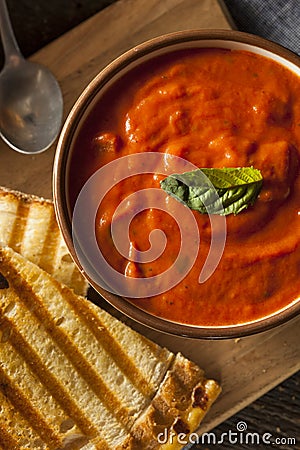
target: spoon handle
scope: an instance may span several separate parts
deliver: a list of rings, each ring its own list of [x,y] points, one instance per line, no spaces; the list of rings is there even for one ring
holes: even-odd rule
[[[0,29],[5,58],[5,64],[7,64],[23,58],[16,40],[12,27],[8,11],[7,5],[5,0],[0,0]]]

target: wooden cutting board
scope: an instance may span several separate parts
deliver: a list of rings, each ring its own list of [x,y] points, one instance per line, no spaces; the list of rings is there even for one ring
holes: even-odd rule
[[[167,32],[185,29],[206,28],[231,28],[232,24],[217,0],[120,0],[94,16],[34,55],[32,59],[48,66],[58,78],[62,88],[65,102],[64,111],[65,118],[81,91],[103,66],[125,50],[147,39]],[[127,319],[125,321],[150,338],[174,351],[179,351],[201,365],[206,371],[208,375],[219,380],[223,388],[223,393],[208,415],[200,431],[207,431],[220,423],[300,369],[300,317],[283,326],[271,331],[238,340],[210,341],[193,340],[165,335],[148,329]],[[51,198],[52,165],[54,154],[54,146],[43,154],[34,156],[27,156],[16,153],[1,141],[0,146],[0,185]]]

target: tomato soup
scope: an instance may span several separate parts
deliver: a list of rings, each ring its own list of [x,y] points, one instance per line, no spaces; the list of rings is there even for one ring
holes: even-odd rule
[[[182,157],[200,168],[251,167],[261,170],[263,178],[262,189],[255,203],[239,214],[226,216],[227,234],[225,249],[216,270],[204,283],[199,284],[198,278],[209,251],[211,243],[211,223],[208,215],[193,211],[201,240],[195,263],[184,279],[167,291],[151,297],[128,300],[154,315],[177,322],[204,326],[217,326],[239,324],[253,321],[279,310],[298,298],[300,291],[300,187],[299,166],[300,144],[300,79],[288,69],[265,57],[245,51],[208,48],[179,51],[157,57],[133,69],[110,87],[95,106],[76,137],[70,165],[70,201],[73,206],[83,185],[95,171],[117,158],[136,153],[156,152]],[[167,196],[164,210],[147,207],[133,218],[129,230],[130,249],[145,252],[149,247],[149,235],[153,229],[161,229],[165,234],[167,243],[164,252],[153,261],[140,263],[124,257],[115,249],[111,233],[111,224],[114,212],[121,201],[140,189],[160,188],[160,182],[164,177],[154,172],[124,179],[111,189],[99,207],[95,228],[98,244],[110,265],[127,277],[148,278],[164,272],[174,263],[180,249],[180,234],[178,225],[168,210]]]

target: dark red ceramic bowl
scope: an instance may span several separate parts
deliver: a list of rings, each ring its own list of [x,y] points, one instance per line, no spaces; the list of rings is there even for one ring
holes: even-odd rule
[[[244,336],[269,329],[283,323],[296,316],[300,310],[300,299],[294,300],[279,311],[251,322],[216,327],[204,326],[197,326],[166,320],[148,313],[131,303],[122,296],[116,295],[103,288],[87,270],[78,257],[78,253],[75,249],[72,236],[72,212],[69,205],[68,192],[68,184],[71,178],[68,174],[73,145],[78,131],[96,102],[101,101],[101,96],[104,91],[121,76],[144,61],[175,50],[193,47],[199,48],[212,47],[245,50],[265,56],[276,61],[300,76],[300,58],[293,53],[273,43],[255,36],[235,31],[215,30],[202,30],[200,31],[185,31],[170,34],[153,39],[137,46],[123,54],[107,66],[90,82],[73,107],[65,123],[59,139],[55,158],[53,184],[55,208],[59,225],[71,255],[82,273],[84,274],[91,285],[97,291],[115,308],[136,321],[160,331],[177,335],[199,338],[228,338]]]

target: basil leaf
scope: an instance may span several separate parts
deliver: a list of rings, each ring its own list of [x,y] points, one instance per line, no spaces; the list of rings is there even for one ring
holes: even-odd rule
[[[173,174],[161,181],[161,188],[190,208],[198,211],[204,214],[235,215],[246,209],[249,205],[253,205],[259,194],[262,186],[263,179],[260,171],[251,167],[244,167],[240,168],[203,168],[181,174]]]

